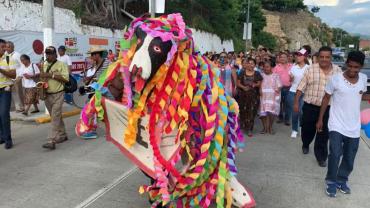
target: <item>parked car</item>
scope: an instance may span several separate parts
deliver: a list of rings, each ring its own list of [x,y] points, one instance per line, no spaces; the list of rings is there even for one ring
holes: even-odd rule
[[[343,69],[344,65],[345,65],[345,61],[343,57],[342,56],[333,54],[332,57],[332,63],[336,65],[337,65]]]

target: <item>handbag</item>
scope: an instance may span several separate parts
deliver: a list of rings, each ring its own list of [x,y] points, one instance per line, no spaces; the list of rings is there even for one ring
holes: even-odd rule
[[[37,83],[41,80],[40,79],[37,75],[37,77],[33,77],[32,80],[36,83]],[[34,67],[34,65],[32,62],[33,75],[35,76],[36,75]]]
[[[42,80],[38,82],[37,83],[37,87],[38,91],[39,99],[45,101],[47,97],[47,92],[46,94],[47,88],[46,89],[45,84],[47,84],[47,82],[45,82]],[[50,73],[49,72],[51,68],[56,62],[55,60],[53,63],[49,65],[46,71],[46,73]]]

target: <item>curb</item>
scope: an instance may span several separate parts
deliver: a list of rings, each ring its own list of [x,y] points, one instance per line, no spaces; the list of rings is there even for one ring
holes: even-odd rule
[[[70,111],[64,112],[62,113],[62,117],[65,118],[77,115],[79,115],[81,111],[81,109],[75,109]],[[51,121],[51,117],[49,116],[45,116],[43,117],[42,117],[34,119],[35,122],[39,124],[49,123]]]

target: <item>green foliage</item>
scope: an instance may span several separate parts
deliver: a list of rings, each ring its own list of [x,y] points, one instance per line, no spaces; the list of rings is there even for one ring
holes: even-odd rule
[[[355,48],[358,48],[359,46],[360,37],[358,36],[354,36],[350,34],[346,31],[340,28],[333,28],[332,31],[333,35],[332,39],[332,43],[333,41],[337,47],[343,47],[348,48],[350,44],[351,45],[355,45]]]
[[[275,49],[277,45],[277,41],[275,37],[272,34],[262,31],[255,35],[252,41],[254,46],[257,47],[260,45],[262,45],[267,48],[271,49]]]
[[[82,5],[82,1],[78,1],[80,2],[75,2],[77,3],[73,5],[72,10],[74,13],[76,17],[77,18],[81,18],[83,16],[84,12],[84,8],[86,8]]]
[[[222,39],[232,39],[234,35],[233,29],[237,15],[235,12],[235,8],[234,0],[181,0],[177,1],[168,1],[166,7],[167,13],[180,12],[183,16],[186,22],[192,27],[209,32],[215,33]]]
[[[266,9],[272,11],[289,12],[293,12],[297,11],[301,9],[307,9],[307,8],[304,4],[303,0],[261,0],[264,9]]]
[[[320,7],[316,6],[314,6],[313,8],[312,6],[311,12],[314,13],[318,13],[320,11]]]
[[[332,42],[332,38],[331,33],[332,33],[331,29],[327,24],[323,23],[318,25],[314,24],[310,24],[308,28],[311,38],[312,38],[318,41],[323,45],[331,45],[333,41]]]

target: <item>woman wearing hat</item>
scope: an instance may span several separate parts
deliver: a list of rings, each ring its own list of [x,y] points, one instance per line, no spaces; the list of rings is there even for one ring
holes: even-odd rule
[[[291,136],[292,138],[296,138],[298,133],[299,122],[301,117],[301,111],[303,104],[303,97],[302,95],[299,101],[299,112],[293,112],[293,107],[294,99],[298,85],[302,78],[306,70],[308,69],[309,65],[305,64],[307,63],[307,55],[308,55],[307,51],[303,48],[302,49],[295,53],[295,63],[291,69],[290,73],[290,77],[292,85],[291,86],[288,95],[288,107],[290,112],[292,112],[292,131]]]

